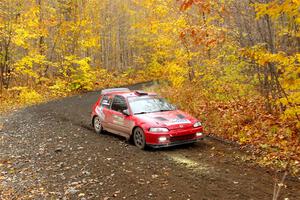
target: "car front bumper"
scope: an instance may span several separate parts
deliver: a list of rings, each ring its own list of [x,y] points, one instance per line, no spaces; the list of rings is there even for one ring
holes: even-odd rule
[[[193,143],[203,139],[205,136],[205,134],[203,134],[203,127],[199,127],[197,128],[193,128],[177,130],[171,130],[170,132],[166,133],[156,133],[146,132],[146,145],[154,148],[168,147]],[[158,138],[165,137],[168,139],[166,141],[160,142]],[[197,133],[202,133],[202,135],[197,137]]]
[[[148,146],[155,149],[159,148],[163,148],[176,146],[180,145],[191,144],[195,143],[200,140],[203,140],[205,136],[204,137],[195,139],[189,140],[178,141],[172,142],[161,144],[147,144],[147,146]]]

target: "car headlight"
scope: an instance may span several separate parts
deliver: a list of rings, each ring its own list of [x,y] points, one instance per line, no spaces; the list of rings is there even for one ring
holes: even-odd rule
[[[158,141],[159,139],[159,142],[165,142],[169,139],[165,136],[161,136],[163,137],[159,137]]]
[[[152,132],[168,132],[170,131],[166,128],[150,128],[149,131]]]
[[[203,136],[203,133],[202,132],[198,132],[197,131],[196,136],[199,137]]]
[[[199,122],[197,122],[192,126],[196,128],[197,127],[203,126],[202,125],[202,123],[198,121]]]

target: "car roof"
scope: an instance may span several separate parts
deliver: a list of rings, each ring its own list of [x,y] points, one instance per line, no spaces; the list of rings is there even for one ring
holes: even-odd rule
[[[101,94],[104,95],[112,93],[121,92],[129,92],[131,91],[127,88],[108,88],[110,89],[105,89],[101,91]]]
[[[118,95],[122,96],[126,98],[131,97],[138,97],[153,96],[157,96],[157,94],[152,92],[147,92],[141,91],[135,90],[137,91],[132,91],[127,88],[109,88],[111,89],[106,89],[101,91],[101,94],[104,95]]]

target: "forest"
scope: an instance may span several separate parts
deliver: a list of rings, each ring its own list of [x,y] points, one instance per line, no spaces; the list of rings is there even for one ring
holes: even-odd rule
[[[291,169],[295,174],[299,171],[300,149],[300,0],[124,0],[0,0],[0,111],[5,112],[17,107],[48,101],[52,99],[103,88],[125,85],[148,81],[159,81],[155,90],[186,111],[190,112],[204,121],[206,132],[225,140],[237,142],[244,147],[251,147],[254,152],[253,157],[259,164]]]

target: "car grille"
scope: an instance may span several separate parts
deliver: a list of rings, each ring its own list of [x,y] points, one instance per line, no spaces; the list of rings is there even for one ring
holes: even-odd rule
[[[195,138],[195,134],[190,134],[188,135],[176,136],[170,137],[170,142],[180,141],[185,140],[190,140]]]

